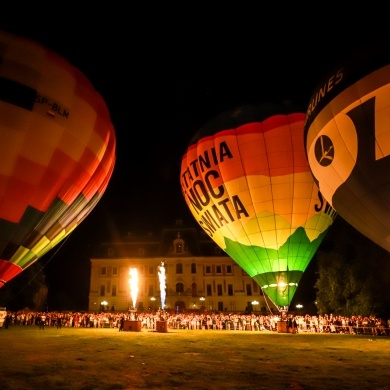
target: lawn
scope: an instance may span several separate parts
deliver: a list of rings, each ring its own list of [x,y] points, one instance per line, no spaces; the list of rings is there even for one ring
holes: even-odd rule
[[[363,389],[390,389],[390,337],[336,334],[292,334],[262,331],[170,330],[161,333],[145,330],[138,332],[120,332],[116,329],[64,328],[46,327],[43,331],[37,326],[14,326],[0,330],[1,353],[0,364],[0,389],[63,389],[82,390],[159,389],[254,389]]]

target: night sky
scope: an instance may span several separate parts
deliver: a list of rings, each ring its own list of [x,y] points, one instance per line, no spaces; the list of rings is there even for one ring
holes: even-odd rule
[[[98,8],[82,13],[78,10],[47,11],[27,21],[18,14],[0,16],[0,29],[32,38],[60,54],[86,75],[106,102],[117,137],[117,160],[113,176],[101,201],[83,223],[62,243],[42,259],[47,268],[49,284],[58,286],[57,290],[74,294],[83,285],[90,258],[98,242],[115,238],[131,231],[135,233],[158,232],[164,227],[173,225],[176,219],[182,219],[186,225],[197,226],[181,195],[179,179],[181,157],[196,130],[209,119],[223,111],[245,103],[261,101],[281,102],[289,100],[306,110],[311,94],[322,77],[327,73],[350,52],[379,39],[387,41],[390,34],[379,22],[372,30],[366,27],[371,21],[363,11],[359,18],[342,15],[329,9],[317,9],[310,18],[309,10],[285,9],[280,5],[273,10],[254,8],[227,11],[202,9],[148,10],[118,8],[114,11]]]

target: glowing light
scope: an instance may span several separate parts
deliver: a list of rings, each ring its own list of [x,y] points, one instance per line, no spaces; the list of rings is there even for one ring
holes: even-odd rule
[[[166,297],[166,276],[165,271],[164,262],[161,262],[161,264],[158,268],[158,273],[160,284],[161,305],[161,309],[164,310]]]
[[[132,304],[133,308],[136,308],[136,305],[138,293],[138,272],[137,268],[130,268],[129,275],[130,273],[129,285],[130,283],[130,292],[132,300]]]

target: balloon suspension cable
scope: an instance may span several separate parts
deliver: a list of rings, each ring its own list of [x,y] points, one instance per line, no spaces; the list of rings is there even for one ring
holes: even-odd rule
[[[268,311],[270,314],[274,314],[273,313],[269,305],[269,302],[267,300],[267,294],[263,292],[265,291],[263,289],[260,285],[261,290],[263,293],[264,300],[266,304]]]

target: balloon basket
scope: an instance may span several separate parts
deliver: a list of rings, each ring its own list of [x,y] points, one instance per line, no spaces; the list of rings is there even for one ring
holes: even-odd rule
[[[156,332],[161,332],[165,333],[169,331],[168,330],[167,321],[156,321]]]
[[[277,324],[277,333],[288,333],[288,325],[287,321],[278,321]]]
[[[123,331],[127,331],[140,332],[142,327],[141,321],[135,321],[128,320],[124,321]]]

